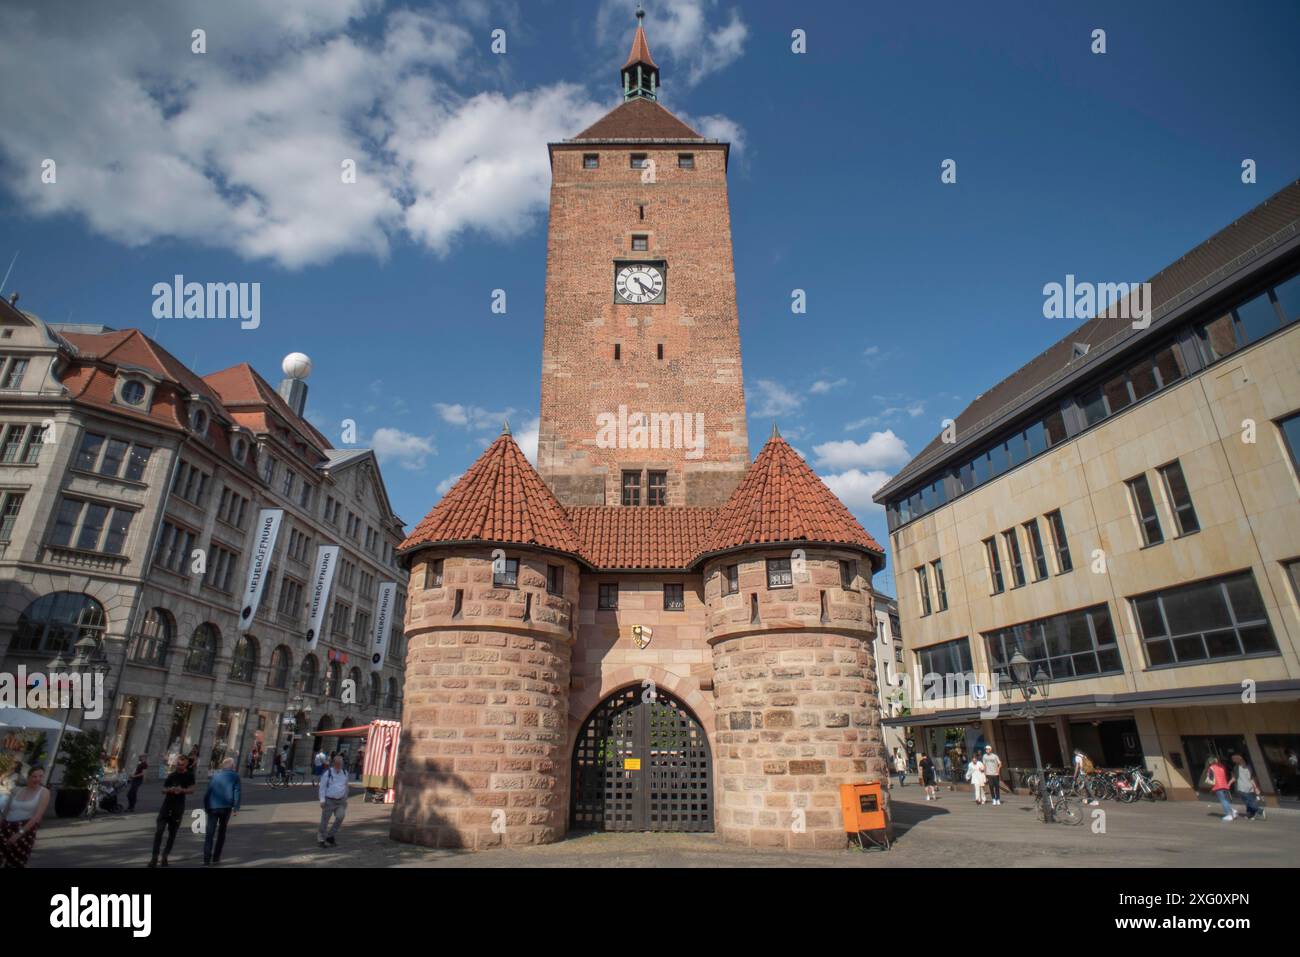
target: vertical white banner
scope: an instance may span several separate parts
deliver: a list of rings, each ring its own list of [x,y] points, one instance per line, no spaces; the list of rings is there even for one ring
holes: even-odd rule
[[[258,516],[252,556],[248,568],[246,584],[243,592],[242,608],[239,621],[238,631],[243,634],[250,628],[260,603],[265,584],[265,578],[271,562],[284,513],[283,509],[261,509]]]
[[[392,618],[397,586],[396,582],[382,582],[379,587],[378,601],[376,605],[372,639],[371,670],[378,671],[382,668],[389,638],[391,632]]]
[[[306,635],[307,646],[310,651],[315,649],[319,639],[319,634],[324,624],[329,605],[329,599],[340,547],[336,545],[323,545],[318,547],[311,585],[309,604],[309,617]]]

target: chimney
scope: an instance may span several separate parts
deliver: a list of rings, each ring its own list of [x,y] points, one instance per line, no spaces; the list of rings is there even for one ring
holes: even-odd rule
[[[298,351],[286,356],[282,362],[282,370],[286,377],[281,381],[278,392],[293,412],[301,418],[303,416],[308,389],[305,381],[312,369],[312,363],[308,356]]]

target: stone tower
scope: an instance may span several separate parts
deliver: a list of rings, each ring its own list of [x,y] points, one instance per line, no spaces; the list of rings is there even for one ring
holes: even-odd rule
[[[620,78],[625,102],[575,138],[549,145],[553,181],[550,198],[538,468],[563,505],[616,505],[625,500],[623,487],[637,475],[642,500],[661,493],[650,488],[653,472],[670,505],[721,505],[735,488],[749,462],[727,184],[728,144],[704,138],[658,104],[659,74],[640,23]]]
[[[703,139],[658,105],[659,74],[640,24],[620,78],[624,102],[578,138],[550,146],[553,170],[538,469],[505,431],[416,527],[401,548],[411,574],[405,631],[409,650],[393,836],[402,841],[473,849],[552,842],[571,829],[714,831],[730,842],[769,847],[843,847],[837,786],[885,775],[871,654],[874,629],[870,581],[885,561],[882,549],[775,429],[756,460],[748,462],[725,174],[727,145]]]

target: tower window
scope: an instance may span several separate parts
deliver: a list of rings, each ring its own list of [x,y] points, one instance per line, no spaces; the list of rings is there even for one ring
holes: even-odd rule
[[[600,583],[598,587],[598,610],[617,610],[618,606],[618,583]]]
[[[634,169],[644,169],[648,167],[648,154],[642,153],[634,153],[630,155],[630,167]]]
[[[599,167],[599,154],[591,153],[583,154],[583,169],[595,169]]]
[[[645,204],[638,204],[639,218],[640,220],[644,221],[645,217]]]
[[[621,361],[621,345],[617,343],[614,346],[614,361]]]
[[[622,506],[640,506],[641,488],[641,473],[637,471],[623,471],[622,476]]]
[[[657,344],[657,357],[661,362],[664,358],[664,347],[662,343]]]
[[[562,595],[564,586],[564,570],[562,566],[552,565],[548,565],[548,570],[547,589],[548,593],[556,595]]]
[[[738,593],[738,565],[729,565],[724,568],[723,573],[723,595],[729,595]]]
[[[768,559],[767,563],[768,589],[793,587],[791,559]]]
[[[680,611],[684,610],[684,586],[679,583],[670,583],[664,585],[664,593],[663,606],[665,611]]]
[[[678,167],[682,169],[695,169],[695,159],[693,153],[680,153],[678,156]]]
[[[633,251],[648,251],[648,235],[632,235],[631,246]]]
[[[660,506],[667,505],[667,471],[651,471],[649,475],[648,492],[648,506]]]

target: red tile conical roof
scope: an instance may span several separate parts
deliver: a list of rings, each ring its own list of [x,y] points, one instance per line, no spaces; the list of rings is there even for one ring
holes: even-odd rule
[[[883,549],[789,444],[774,431],[741,483],[719,511],[705,553],[713,553],[751,545],[807,541],[849,545],[878,555],[883,564]]]
[[[564,510],[521,451],[508,431],[503,432],[416,527],[399,548],[404,551],[418,545],[445,542],[477,541],[535,546],[574,554],[578,552],[578,540]]]
[[[640,63],[658,68],[651,56],[645,32],[642,25],[639,21],[629,56],[623,68]]]

